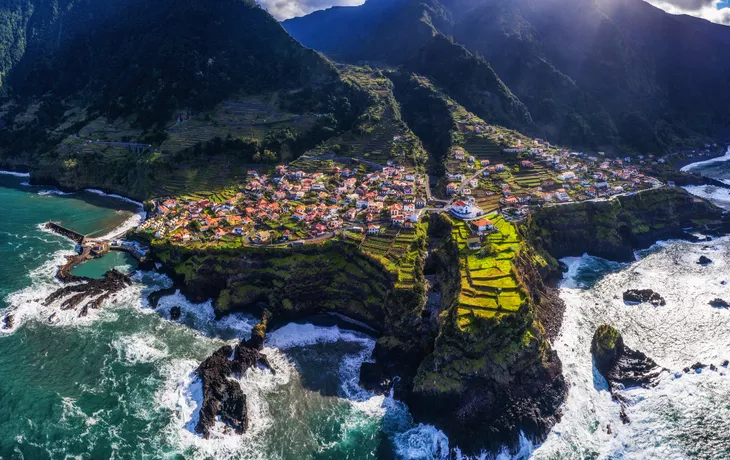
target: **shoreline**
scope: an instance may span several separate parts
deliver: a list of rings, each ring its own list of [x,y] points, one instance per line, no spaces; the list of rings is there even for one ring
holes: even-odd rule
[[[684,172],[691,172],[698,167],[705,165],[730,161],[730,145],[724,154],[715,156],[711,158],[705,160],[690,162],[692,163],[682,164],[682,162],[678,162],[678,164],[673,164],[673,166],[678,168],[679,171]],[[703,175],[703,177],[708,177],[706,176]]]

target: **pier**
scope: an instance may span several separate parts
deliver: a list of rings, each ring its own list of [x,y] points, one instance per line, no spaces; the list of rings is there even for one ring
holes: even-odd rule
[[[49,230],[60,235],[68,238],[80,245],[84,245],[87,240],[87,236],[54,222],[47,222],[44,227]]]

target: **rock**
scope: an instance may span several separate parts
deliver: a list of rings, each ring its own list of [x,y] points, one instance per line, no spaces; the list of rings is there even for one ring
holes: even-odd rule
[[[633,290],[628,290],[623,293],[623,298],[624,302],[641,303],[648,302],[655,306],[662,306],[666,305],[666,301],[662,296],[650,289],[643,289],[639,290],[631,289]]]
[[[57,300],[65,298],[60,305],[61,310],[69,310],[74,309],[87,298],[94,298],[86,304],[86,307],[98,308],[102,302],[114,294],[131,285],[132,282],[129,276],[114,269],[105,273],[104,277],[100,279],[95,279],[74,277],[73,279],[60,279],[64,282],[72,281],[74,282],[81,281],[81,283],[63,287],[57,290],[47,297],[43,302],[44,306],[48,306]]]
[[[609,435],[613,434],[612,433],[611,425],[609,423],[607,426],[607,434]]]
[[[177,306],[173,306],[170,310],[170,318],[172,321],[176,321],[180,319],[181,313],[181,307]]]
[[[724,285],[728,284],[726,283],[728,282],[724,280],[719,284]]]
[[[699,258],[698,264],[705,266],[711,264],[713,261],[704,255]]]
[[[717,371],[717,367],[713,364],[710,365],[710,370],[713,371]]]
[[[721,367],[728,367],[728,366],[730,363],[730,361],[726,360],[724,360],[721,365],[723,366]]]
[[[696,370],[694,371],[700,370],[706,367],[708,367],[700,362],[697,362],[690,367],[692,371],[693,370]]]
[[[3,320],[3,324],[2,329],[12,329],[14,325],[14,315],[10,314],[7,314]]]
[[[689,367],[685,367],[684,369],[683,367],[683,371],[684,373],[688,373],[690,372],[690,368]]]
[[[714,308],[730,308],[730,303],[727,302],[722,299],[718,298],[715,298],[709,302],[709,305],[713,307]]]
[[[199,420],[195,427],[195,431],[208,438],[212,428],[218,419],[237,434],[243,434],[249,427],[249,416],[246,397],[238,381],[230,377],[234,375],[242,375],[250,368],[261,364],[273,371],[266,357],[256,348],[251,346],[252,340],[240,342],[234,349],[229,346],[222,347],[202,363],[195,372],[203,384],[203,399],[200,410]],[[253,344],[258,344],[260,339],[262,348],[263,340],[266,330],[266,323],[265,319],[254,328],[256,338]]]
[[[596,368],[607,381],[613,398],[621,403],[621,417],[625,424],[629,422],[624,410],[625,399],[619,391],[629,387],[638,387],[649,388],[656,385],[658,376],[664,370],[642,352],[633,350],[625,345],[621,335],[614,327],[607,325],[602,325],[595,331],[591,345],[591,352],[594,358]]]
[[[361,367],[360,372],[360,378],[359,382],[360,386],[369,391],[371,391],[381,395],[388,395],[393,385],[393,381],[380,364],[376,362],[374,363],[364,362]]]

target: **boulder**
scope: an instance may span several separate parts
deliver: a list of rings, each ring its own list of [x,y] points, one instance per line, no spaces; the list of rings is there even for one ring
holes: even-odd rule
[[[705,266],[711,264],[713,261],[707,257],[703,255],[702,255],[697,263],[703,266]]]
[[[719,298],[715,298],[709,302],[709,305],[713,307],[714,308],[730,308],[730,303]]]
[[[3,324],[2,329],[12,329],[14,325],[14,315],[10,314],[7,314],[3,320]]]
[[[621,334],[613,327],[609,325],[602,325],[595,331],[591,345],[591,351],[597,369],[607,381],[613,398],[621,403],[621,418],[624,423],[628,423],[629,419],[624,410],[626,400],[620,393],[624,388],[637,386],[648,388],[656,385],[658,376],[663,370],[651,359],[641,352],[633,350],[624,344]]]
[[[218,419],[237,434],[243,434],[249,427],[249,417],[246,396],[238,381],[232,377],[241,375],[249,369],[260,364],[274,372],[266,356],[257,349],[258,343],[263,349],[263,341],[266,330],[266,323],[265,319],[254,328],[253,340],[242,340],[235,348],[228,346],[221,347],[201,364],[195,372],[203,385],[203,400],[201,406],[199,419],[194,430],[205,438],[209,438],[211,429]],[[251,346],[252,341],[257,346]]]
[[[662,306],[666,305],[665,299],[659,294],[650,289],[633,289],[623,292],[623,298],[624,302],[637,303],[641,303],[648,302],[655,306]]]
[[[379,363],[364,362],[361,367],[360,372],[360,378],[359,382],[360,386],[369,391],[371,391],[381,395],[388,395],[393,385],[393,382],[391,378]]]
[[[181,316],[181,307],[177,306],[173,306],[170,310],[170,319],[173,321],[178,321]]]

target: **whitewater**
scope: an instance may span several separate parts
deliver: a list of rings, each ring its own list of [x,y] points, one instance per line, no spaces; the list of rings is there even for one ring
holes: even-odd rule
[[[370,359],[375,343],[373,336],[350,330],[345,320],[333,326],[294,322],[268,334],[264,350],[277,373],[252,368],[239,379],[250,406],[251,428],[244,436],[231,436],[220,423],[209,440],[193,432],[202,398],[202,386],[193,371],[215,349],[249,336],[257,319],[240,313],[216,320],[211,302],[191,303],[179,292],[162,298],[154,310],[146,296],[173,283],[163,274],[133,270],[134,283],[84,319],[41,301],[60,285],[54,277],[56,268],[73,250],[72,244],[39,228],[46,214],[17,228],[0,228],[0,239],[13,270],[2,276],[16,276],[7,288],[0,286],[5,312],[13,311],[17,319],[12,329],[0,331],[0,394],[15,394],[14,404],[0,406],[0,419],[11,421],[0,427],[0,457],[63,458],[70,456],[97,458],[128,458],[151,457],[283,459],[314,458],[465,458],[438,428],[414,422],[406,406],[392,397],[371,394],[358,386],[360,364]],[[587,256],[562,260],[569,268],[560,287],[566,310],[562,330],[555,343],[570,389],[561,420],[540,446],[522,437],[516,452],[478,456],[485,459],[682,458],[730,458],[730,375],[719,363],[730,358],[730,312],[710,307],[712,298],[730,299],[730,237],[701,243],[667,241],[641,252],[634,263],[621,264]],[[629,425],[621,424],[618,404],[611,400],[605,380],[594,370],[589,348],[594,329],[604,322],[618,327],[630,347],[644,352],[667,370],[653,389],[627,389]],[[106,224],[94,226],[90,216],[84,231],[110,235],[137,225],[143,215],[135,202],[122,214],[112,205],[90,208],[77,197],[19,183],[26,176],[13,174],[4,179],[14,200],[56,210],[68,205],[68,218],[79,220],[89,213]],[[630,288],[653,288],[666,298],[667,306],[625,305],[620,294]],[[697,187],[688,190],[724,205],[725,189]],[[720,367],[718,371],[684,374],[682,369],[698,361]],[[181,307],[180,321],[169,321],[171,308]],[[708,267],[695,263],[702,254],[714,260]],[[59,319],[51,325],[46,319],[55,311]],[[98,195],[100,199],[119,202],[118,198]],[[717,170],[718,161],[707,164]]]

